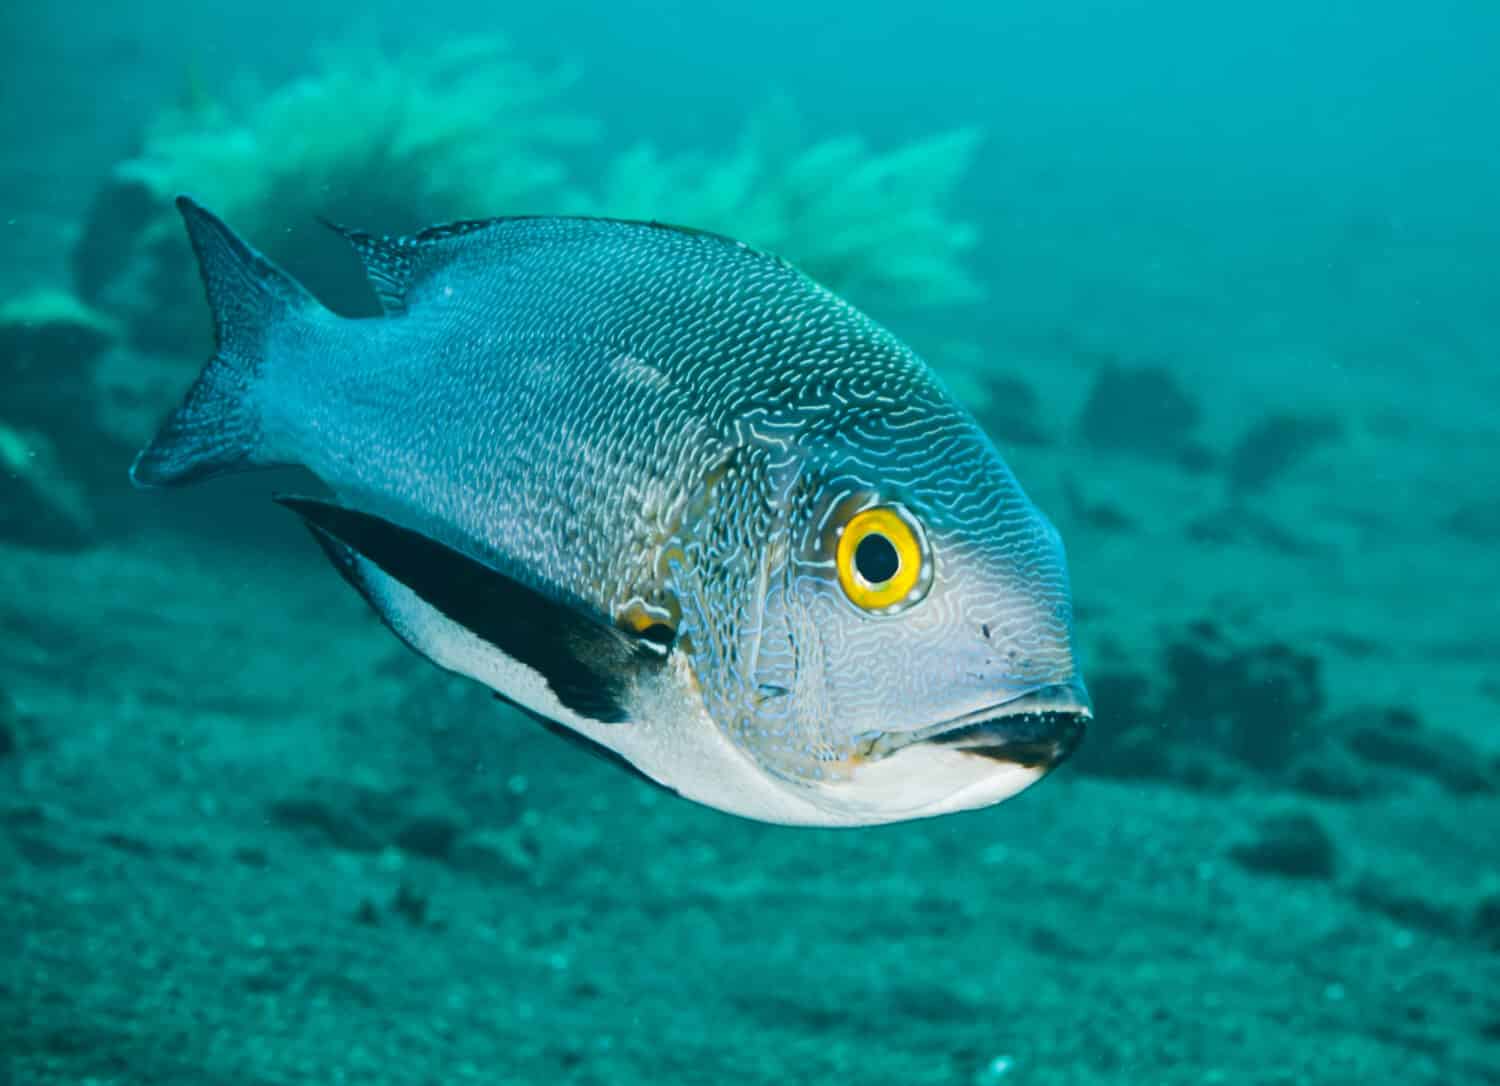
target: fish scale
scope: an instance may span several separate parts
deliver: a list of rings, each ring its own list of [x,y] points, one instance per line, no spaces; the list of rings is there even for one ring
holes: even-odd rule
[[[410,282],[404,319],[387,322],[373,345],[364,326],[352,326],[329,349],[340,361],[267,373],[267,389],[307,418],[327,403],[359,402],[365,411],[341,414],[340,426],[354,445],[391,432],[388,416],[417,383],[448,383],[469,390],[437,412],[454,433],[491,435],[495,451],[487,458],[427,435],[394,452],[407,469],[392,488],[387,460],[375,481],[326,461],[318,447],[297,449],[296,456],[337,489],[356,493],[420,509],[432,501],[425,479],[464,477],[464,498],[454,507],[457,531],[484,544],[482,557],[522,564],[544,583],[565,588],[609,614],[619,601],[652,589],[660,536],[647,548],[622,548],[621,541],[648,536],[623,495],[646,479],[659,500],[691,489],[740,437],[736,423],[759,405],[773,411],[795,387],[843,385],[842,402],[819,395],[814,413],[833,424],[870,403],[848,372],[865,367],[893,376],[905,373],[911,393],[937,396],[908,351],[869,327],[848,329],[839,340],[862,345],[865,354],[820,350],[814,339],[836,318],[862,326],[865,318],[789,267],[717,237],[588,220],[519,219],[430,241],[453,251],[433,277]],[[475,327],[500,327],[522,325],[523,335],[479,356],[457,348]],[[663,375],[667,385],[648,398],[622,377],[621,359],[643,360]],[[359,360],[371,354],[412,359],[411,365],[363,372]],[[503,292],[490,287],[495,249],[510,263]],[[719,343],[700,366],[692,343]],[[752,301],[731,309],[724,301],[741,295]],[[544,371],[535,367],[537,351],[548,361]],[[705,248],[725,258],[704,262]],[[328,386],[331,372],[347,383]]]

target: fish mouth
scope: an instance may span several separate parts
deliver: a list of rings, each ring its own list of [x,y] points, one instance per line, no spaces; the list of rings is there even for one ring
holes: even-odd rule
[[[864,740],[856,753],[866,761],[878,760],[917,744],[927,743],[981,758],[1048,772],[1064,762],[1079,745],[1093,716],[1088,698],[1080,681],[1042,687],[1007,701],[910,732],[879,733]]]

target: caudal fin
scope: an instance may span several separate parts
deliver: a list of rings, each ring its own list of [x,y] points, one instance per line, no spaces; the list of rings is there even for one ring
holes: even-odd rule
[[[197,258],[215,328],[216,350],[180,405],[169,417],[155,438],[137,457],[130,472],[134,484],[144,487],[177,485],[278,462],[265,445],[255,396],[273,328],[286,322],[305,319],[322,307],[307,291],[241,239],[219,219],[185,195],[175,200]]]

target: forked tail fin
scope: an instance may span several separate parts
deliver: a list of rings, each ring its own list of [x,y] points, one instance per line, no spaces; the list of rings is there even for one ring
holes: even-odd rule
[[[218,475],[277,464],[273,451],[266,448],[257,405],[257,389],[275,328],[288,322],[307,320],[323,309],[307,291],[239,237],[226,224],[185,195],[175,200],[197,257],[215,328],[216,349],[183,401],[133,463],[130,476],[136,485],[145,487],[181,485]]]

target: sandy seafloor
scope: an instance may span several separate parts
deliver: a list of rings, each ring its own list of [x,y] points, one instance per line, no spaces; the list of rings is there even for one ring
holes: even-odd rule
[[[77,553],[0,545],[0,676],[11,748],[0,763],[0,1065],[15,1083],[857,1082],[868,1083],[1500,1083],[1500,927],[1493,554],[1484,544],[1439,534],[1440,513],[1487,494],[1483,470],[1454,471],[1455,460],[1495,455],[1495,420],[1404,419],[1405,441],[1360,441],[1362,426],[1403,410],[1374,383],[1342,402],[1356,434],[1292,471],[1254,510],[1318,546],[1289,555],[1257,543],[1185,543],[1183,525],[1221,506],[1220,489],[1178,469],[1080,449],[1075,442],[1009,451],[1017,469],[1069,537],[1088,667],[1158,676],[1160,646],[1202,619],[1249,645],[1271,638],[1317,657],[1326,708],[1292,722],[1269,710],[1263,726],[1327,760],[1371,706],[1407,706],[1422,716],[1422,766],[1350,767],[1351,795],[1329,796],[1237,765],[1186,725],[1160,735],[1161,754],[1201,754],[1196,772],[1121,779],[1086,755],[1018,799],[980,813],[864,832],[815,832],[754,825],[674,800],[571,748],[398,646],[267,493],[299,481],[261,476],[170,495],[120,493],[107,504],[117,541]],[[1255,865],[1235,857],[1287,811],[1316,820],[1332,848]],[[1062,479],[1129,510],[1132,530],[1097,531],[1067,512]],[[1076,404],[1088,382],[1081,368],[1037,367],[1048,404]],[[1088,745],[1105,751],[1120,725],[1103,707]],[[1393,505],[1390,494],[1424,494],[1430,517]],[[1443,762],[1444,736],[1463,736],[1458,769]]]
[[[131,493],[124,480],[131,447],[192,377],[198,346],[176,361],[116,351],[100,361],[98,402],[125,388],[129,419],[107,444],[81,424],[95,526],[82,547],[0,534],[0,1086],[289,1086],[294,1083],[885,1084],[1500,1084],[1500,325],[1493,175],[1494,70],[1469,24],[1381,8],[1297,6],[1232,27],[1209,5],[1182,5],[1206,36],[1151,39],[1145,5],[1120,5],[1134,38],[1065,23],[1050,36],[959,34],[960,16],[924,8],[899,34],[843,22],[803,62],[837,69],[805,99],[820,116],[888,141],[976,117],[992,142],[961,203],[985,239],[972,255],[986,302],[932,321],[976,352],[941,362],[1068,543],[1084,666],[1100,714],[1077,759],[1023,796],[988,811],[872,831],[819,832],[754,825],[673,799],[574,749],[402,649],[268,494],[305,482],[261,475],[171,494]],[[186,53],[211,75],[238,70],[255,38],[268,79],[300,69],[315,23],[356,21],[335,5],[222,9],[155,3],[115,23],[63,1],[5,11],[8,109],[1,111],[2,295],[68,283],[69,250],[99,182],[181,83]],[[598,104],[619,106],[610,137],[623,147],[669,123],[719,147],[768,81],[758,50],[682,45],[691,78],[725,83],[684,109],[668,34],[647,21],[629,50],[613,40],[634,17],[626,4],[586,54]],[[1332,419],[1337,436],[1259,454],[1266,477],[1236,496],[1224,476],[1253,426]],[[1104,415],[1138,418],[1113,444],[1081,421],[1107,374],[1149,376]],[[1199,417],[1152,449],[1163,372]],[[426,26],[439,12],[372,2],[370,18]],[[0,355],[0,427],[22,411]],[[548,49],[567,57],[590,28],[580,17]],[[806,47],[766,19],[754,43]],[[909,42],[928,65],[865,55]]]

